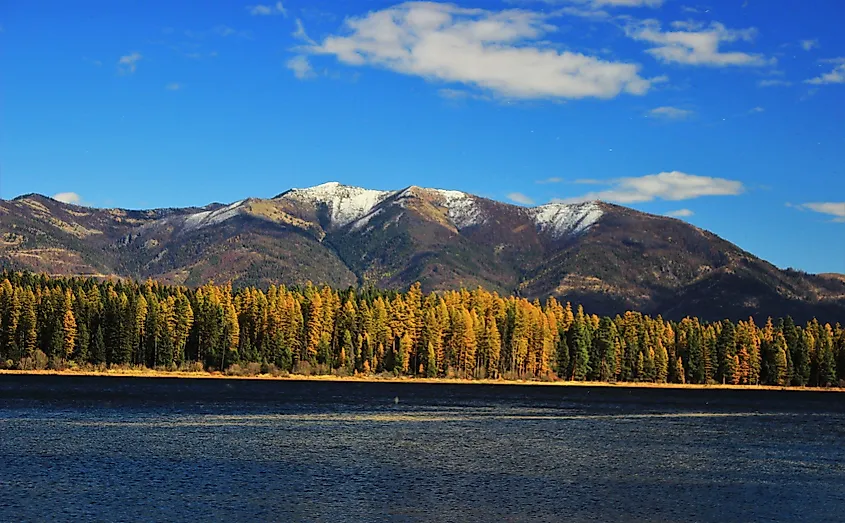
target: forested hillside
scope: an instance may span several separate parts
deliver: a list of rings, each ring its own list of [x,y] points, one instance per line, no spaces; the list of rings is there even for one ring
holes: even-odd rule
[[[693,317],[675,322],[634,312],[603,318],[551,298],[543,303],[476,289],[423,294],[418,283],[401,293],[369,289],[340,291],[329,287],[234,289],[209,283],[196,289],[158,284],[73,278],[54,278],[30,273],[0,272],[0,365],[11,368],[142,366],[171,370],[182,368],[228,369],[259,368],[265,372],[332,373],[342,375],[378,373],[433,377],[553,379],[638,382],[713,383],[827,386],[845,383],[845,331],[841,325],[824,324],[814,320],[799,326],[788,318],[759,325],[751,321],[705,323]]]
[[[768,316],[790,316],[803,323],[813,318],[832,323],[845,318],[845,279],[840,275],[813,275],[792,270],[782,270],[710,232],[677,219],[653,215],[602,202],[575,204],[553,203],[532,207],[513,205],[461,192],[412,186],[391,192],[328,183],[304,189],[291,189],[271,199],[250,198],[225,205],[215,203],[201,208],[133,210],[93,208],[66,204],[44,196],[30,195],[0,202],[0,270],[25,271],[69,277],[128,278],[196,288],[209,281],[231,282],[235,289],[301,284],[306,281],[343,289],[351,285],[398,290],[419,282],[424,293],[482,286],[485,290],[543,300],[549,297],[580,304],[596,314],[615,316],[631,309],[675,321],[692,315],[706,321],[754,319],[763,324]]]

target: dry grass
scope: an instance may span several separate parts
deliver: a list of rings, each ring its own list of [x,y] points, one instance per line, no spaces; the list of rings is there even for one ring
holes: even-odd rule
[[[151,378],[180,378],[274,380],[304,381],[355,382],[363,383],[393,382],[477,385],[522,385],[564,387],[646,388],[673,389],[705,389],[795,391],[845,392],[845,388],[785,387],[761,385],[731,385],[714,384],[710,385],[627,382],[612,383],[600,382],[549,381],[488,379],[474,380],[455,378],[425,378],[361,375],[343,377],[330,375],[302,375],[292,374],[285,376],[274,376],[267,374],[252,376],[233,376],[216,371],[212,372],[164,371],[142,368],[122,368],[103,371],[63,370],[0,370],[0,374],[16,374],[78,376],[105,376]]]

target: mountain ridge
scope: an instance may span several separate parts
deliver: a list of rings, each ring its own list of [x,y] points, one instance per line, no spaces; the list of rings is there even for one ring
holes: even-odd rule
[[[531,299],[553,296],[583,304],[601,315],[632,309],[675,317],[689,315],[738,318],[791,315],[801,319],[819,315],[834,321],[845,319],[845,276],[809,274],[778,268],[713,233],[674,218],[645,213],[607,202],[551,203],[527,208],[458,191],[411,186],[391,192],[327,182],[313,187],[289,189],[271,198],[247,198],[228,204],[213,203],[200,207],[149,209],[104,209],[64,203],[34,193],[0,201],[0,266],[58,274],[152,278],[168,283],[195,286],[212,279],[237,285],[301,284],[308,280],[335,286],[364,285],[403,288],[418,280],[426,291],[480,286],[503,293],[516,292]]]

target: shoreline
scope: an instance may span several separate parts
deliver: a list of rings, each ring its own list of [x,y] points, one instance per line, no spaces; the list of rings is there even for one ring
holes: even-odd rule
[[[263,375],[247,376],[228,375],[216,372],[157,371],[153,370],[117,369],[105,371],[57,370],[17,370],[5,369],[0,371],[0,375],[67,376],[147,378],[192,379],[220,379],[266,381],[313,381],[363,383],[416,383],[466,385],[521,385],[563,387],[647,388],[656,389],[731,390],[764,391],[845,392],[845,389],[836,387],[807,387],[756,385],[655,383],[649,382],[623,382],[559,381],[484,379],[475,380],[455,378],[429,378],[362,376],[302,375],[291,374],[284,376]]]

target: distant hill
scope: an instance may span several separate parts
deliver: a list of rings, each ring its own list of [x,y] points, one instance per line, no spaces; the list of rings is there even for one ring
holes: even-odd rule
[[[634,309],[676,320],[689,314],[704,319],[741,318],[791,315],[797,320],[845,321],[845,275],[815,275],[780,269],[709,232],[676,219],[652,215],[608,203],[549,204],[528,209],[456,191],[410,187],[396,191],[376,191],[332,182],[305,189],[291,189],[271,199],[250,198],[227,205],[215,204],[200,208],[139,210],[97,209],[65,204],[35,193],[0,202],[0,266],[60,275],[117,276],[196,286],[211,280],[240,286],[277,284],[300,285],[309,280],[338,287],[358,285],[403,288],[418,280],[426,291],[481,286],[491,290],[542,299],[553,295],[582,305],[601,316]]]

